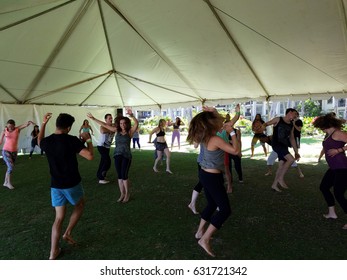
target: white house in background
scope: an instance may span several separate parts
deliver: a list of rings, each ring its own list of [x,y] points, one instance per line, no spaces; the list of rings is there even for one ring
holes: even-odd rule
[[[290,107],[295,108],[303,101],[269,102],[269,104],[266,102],[259,102],[253,101],[242,104],[244,115],[247,119],[252,120],[254,119],[256,114],[261,114],[264,120],[268,120],[268,117],[272,118],[276,116],[280,116],[285,114],[285,110]],[[321,112],[324,113],[335,112],[338,117],[341,118],[347,119],[347,98],[336,98],[332,97],[327,100],[318,100],[321,106],[322,110]],[[303,117],[305,112],[300,112]]]
[[[264,101],[264,102],[251,101],[241,104],[241,109],[244,117],[252,121],[255,117],[256,114],[260,114],[264,120],[278,116],[284,115],[287,108],[297,108],[299,104],[304,101],[291,101],[287,101],[269,102]],[[192,119],[192,113],[195,108],[189,107],[185,108],[181,107],[179,108],[171,108],[163,110],[139,111],[137,112],[137,116],[140,122],[149,117],[153,116],[160,115],[164,117],[169,116],[173,120],[177,117],[183,117],[189,121]],[[347,98],[336,98],[332,97],[327,100],[317,100],[320,104],[322,109],[322,113],[335,112],[339,118],[347,119]],[[216,107],[223,110],[228,111],[233,111],[234,105],[217,105]],[[302,110],[299,115],[303,116],[305,115]],[[202,108],[197,108],[200,110]]]

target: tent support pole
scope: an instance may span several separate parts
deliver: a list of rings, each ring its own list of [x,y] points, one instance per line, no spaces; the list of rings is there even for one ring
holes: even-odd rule
[[[47,69],[49,68],[55,59],[62,48],[65,44],[72,33],[84,15],[87,11],[92,2],[91,0],[87,1],[89,2],[83,2],[83,3],[77,14],[72,21],[68,27],[64,34],[51,53],[30,85],[24,94],[22,99],[22,103],[27,103],[27,99],[32,93],[39,83],[45,74]]]
[[[1,84],[0,83],[0,88],[4,90],[7,94],[15,100],[16,100],[17,103],[20,103],[20,101],[8,90]]]
[[[113,72],[113,70],[107,72],[90,78],[80,81],[77,82],[60,88],[47,92],[43,94],[27,100],[26,103],[30,103],[30,102],[56,93],[64,90],[90,81],[96,79],[105,75],[111,75]]]
[[[236,42],[233,37],[230,33],[212,5],[209,0],[204,0],[207,4],[215,17],[226,34],[229,39],[232,43],[235,48],[245,63],[250,70],[254,77],[257,81],[261,87],[264,91],[267,97],[269,97],[269,94],[262,82],[249,62]]]

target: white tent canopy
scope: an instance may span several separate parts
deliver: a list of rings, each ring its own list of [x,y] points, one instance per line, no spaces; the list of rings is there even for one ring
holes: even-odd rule
[[[0,0],[0,104],[40,104],[51,105],[132,107],[139,109],[152,109],[201,104],[218,104],[256,100],[306,99],[310,97],[322,99],[332,96],[347,97],[347,33],[346,12],[347,0],[144,0]]]

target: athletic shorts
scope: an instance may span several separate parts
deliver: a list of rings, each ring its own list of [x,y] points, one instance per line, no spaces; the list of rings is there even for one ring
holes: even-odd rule
[[[80,183],[74,187],[65,189],[51,188],[51,196],[52,206],[54,207],[61,206],[65,206],[68,202],[72,205],[76,205],[81,199],[84,195],[83,185]]]
[[[278,160],[281,161],[286,161],[285,156],[290,153],[289,152],[288,147],[283,146],[279,145],[280,146],[272,146],[273,150],[277,153],[278,157]]]
[[[167,147],[168,149],[167,143],[165,142],[157,142],[156,145],[156,150],[160,151],[164,151]]]

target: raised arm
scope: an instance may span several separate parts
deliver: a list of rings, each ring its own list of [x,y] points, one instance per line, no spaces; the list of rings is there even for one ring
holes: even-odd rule
[[[240,104],[237,104],[235,108],[235,115],[229,122],[232,126],[237,122],[240,116]]]
[[[131,109],[130,108],[126,108],[127,113],[134,122],[134,125],[131,127],[130,132],[130,137],[134,136],[133,135],[136,131],[138,127],[138,121],[136,117],[134,115]]]
[[[47,123],[50,119],[52,115],[52,113],[46,113],[43,118],[41,129],[38,136],[38,144],[40,147],[40,143],[43,138],[44,138],[45,132],[45,128]]]

